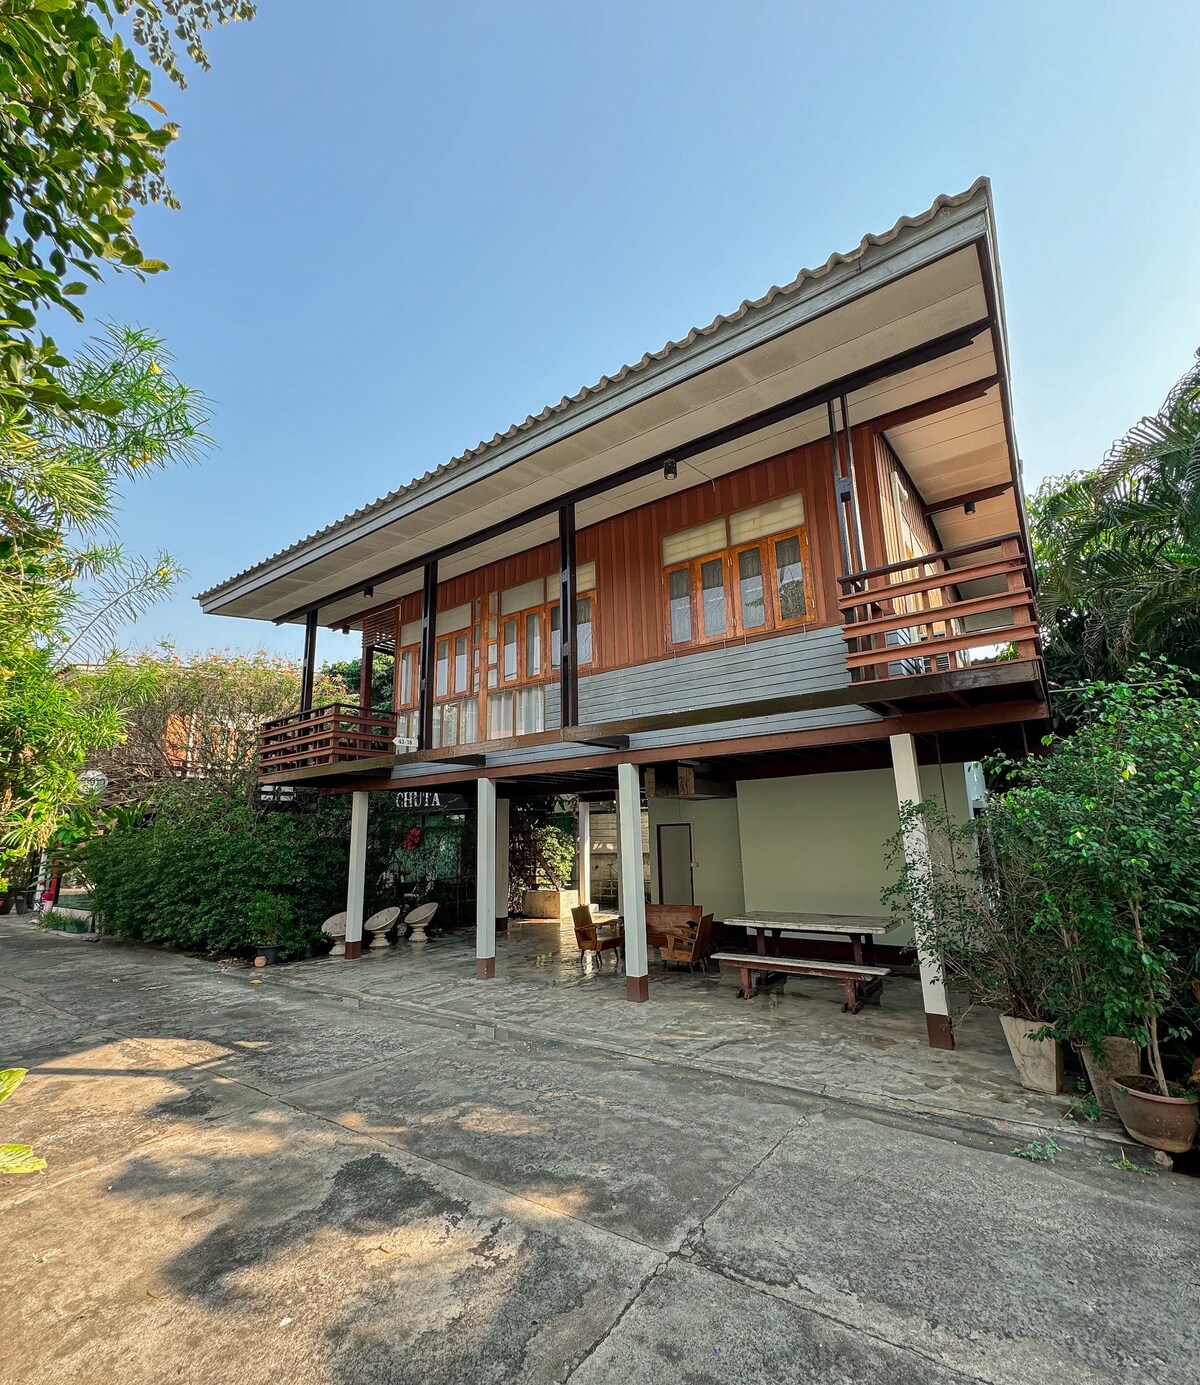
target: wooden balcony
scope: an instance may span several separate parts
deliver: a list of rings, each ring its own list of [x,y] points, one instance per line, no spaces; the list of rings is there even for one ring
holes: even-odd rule
[[[361,760],[395,753],[393,739],[397,733],[396,714],[355,705],[335,703],[296,713],[264,723],[259,734],[260,775],[265,776],[291,772],[299,769]]]
[[[1007,535],[855,573],[839,579],[843,593],[839,598],[851,677],[856,683],[947,672],[995,661],[999,647],[1015,646],[1017,659],[1036,661],[1040,656],[1031,574],[1018,534]]]

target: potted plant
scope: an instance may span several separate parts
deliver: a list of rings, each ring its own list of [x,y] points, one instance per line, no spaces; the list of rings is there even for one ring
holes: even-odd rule
[[[885,850],[898,879],[882,893],[897,925],[911,923],[940,965],[944,979],[957,998],[965,997],[967,1007],[981,1003],[999,1011],[1001,1025],[1023,1087],[1054,1095],[1063,1089],[1063,1057],[1061,1045],[1051,1028],[1047,998],[1055,975],[1057,946],[1054,937],[1032,918],[1030,880],[1034,866],[1027,840],[1001,798],[995,798],[976,819],[955,823],[940,805],[932,802],[904,806],[900,829]],[[928,851],[905,852],[905,840],[926,840]]]
[[[251,898],[247,911],[247,919],[250,941],[256,948],[255,967],[263,967],[277,963],[281,943],[291,921],[292,909],[288,901],[264,891],[257,891]]]
[[[1200,872],[1200,706],[1171,669],[1143,664],[1132,670],[1127,683],[1090,685],[1082,690],[1080,724],[1043,759],[1025,762],[1009,804],[1035,825],[1043,884],[1037,914],[1059,934],[1062,962],[1048,996],[1058,1035],[1079,1044],[1100,1095],[1106,1085],[1113,1105],[1132,1138],[1168,1152],[1185,1152],[1196,1138],[1198,1093],[1185,1084],[1194,1034],[1186,1012],[1188,967],[1200,944],[1200,910],[1194,886]],[[1167,1039],[1181,1046],[1174,1056],[1164,1049]],[[1148,1073],[1141,1072],[1139,1050],[1145,1050]],[[1119,1057],[1112,1038],[1127,1040]]]

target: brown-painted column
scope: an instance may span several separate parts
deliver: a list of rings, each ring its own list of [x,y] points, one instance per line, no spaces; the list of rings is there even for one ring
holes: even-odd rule
[[[560,723],[562,727],[578,725],[577,592],[577,574],[575,512],[573,503],[559,508],[560,595],[559,600],[561,652],[560,673]]]
[[[372,706],[372,691],[374,647],[364,644],[362,652],[360,667],[359,700],[361,708],[368,713]]]
[[[418,737],[421,749],[432,749],[437,607],[437,560],[425,564],[424,574],[418,698]]]
[[[300,712],[309,712],[312,708],[314,687],[318,613],[315,609],[308,612],[305,617],[305,634],[303,660],[301,673]]]

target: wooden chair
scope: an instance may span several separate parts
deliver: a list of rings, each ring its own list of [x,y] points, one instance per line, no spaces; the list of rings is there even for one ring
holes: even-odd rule
[[[646,928],[648,945],[659,949],[661,956],[672,934],[690,935],[699,924],[702,912],[700,906],[666,905],[646,905]]]
[[[687,965],[690,972],[698,962],[705,971],[712,943],[713,914],[704,914],[695,928],[686,934],[674,933],[668,935],[667,943],[660,953],[665,967],[667,963]]]
[[[579,950],[579,962],[582,970],[586,952],[590,951],[596,954],[598,961],[604,951],[613,951],[618,964],[623,948],[623,940],[618,924],[615,932],[609,932],[609,925],[601,926],[594,920],[589,904],[572,907],[572,918],[576,942]]]

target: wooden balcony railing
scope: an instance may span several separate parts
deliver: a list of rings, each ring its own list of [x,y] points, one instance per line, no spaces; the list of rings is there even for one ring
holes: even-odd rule
[[[1019,659],[1036,659],[1040,653],[1030,569],[1017,534],[1010,534],[840,577],[843,593],[839,599],[848,651],[847,661],[854,681],[885,679],[891,676],[942,672],[980,662],[970,653],[1015,643]]]
[[[395,753],[393,739],[397,733],[395,713],[336,703],[296,713],[264,723],[259,734],[260,773],[265,776],[312,766],[335,764]]]

